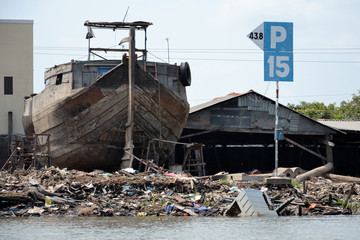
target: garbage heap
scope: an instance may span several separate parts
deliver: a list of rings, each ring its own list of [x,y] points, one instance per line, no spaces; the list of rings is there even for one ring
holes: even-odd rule
[[[290,186],[269,186],[262,182],[250,181],[236,181],[225,179],[213,180],[209,177],[197,178],[181,174],[150,172],[137,173],[119,172],[109,173],[97,170],[92,172],[85,172],[74,170],[59,169],[52,167],[46,169],[34,170],[16,170],[12,173],[6,172],[0,172],[0,217],[15,216],[19,217],[36,216],[160,216],[164,215],[181,216],[223,216],[226,211],[242,189],[248,188],[266,191],[272,202],[270,208],[274,208],[292,198],[291,202],[281,211],[280,215],[315,215],[338,214],[350,214],[357,213],[360,206],[360,188],[359,184],[343,183],[337,183],[321,177],[313,178],[306,182],[306,195],[302,189],[301,184],[295,183]]]

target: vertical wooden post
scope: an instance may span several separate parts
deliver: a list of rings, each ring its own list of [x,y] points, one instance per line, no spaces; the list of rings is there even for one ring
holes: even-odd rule
[[[134,114],[134,93],[135,71],[135,27],[131,25],[129,36],[129,68],[128,72],[129,74],[128,97],[128,112],[126,128],[125,136],[125,140],[124,155],[122,159],[121,165],[121,169],[128,168],[132,168],[133,156],[133,147],[134,149],[133,140]]]
[[[328,132],[325,137],[326,137],[326,156],[328,164],[329,162],[333,163],[333,156],[332,147],[329,143],[328,145],[328,142],[331,141],[331,136]]]
[[[50,144],[50,134],[48,134],[47,137],[47,154],[48,158],[47,165],[48,163],[47,167],[50,167],[52,165],[51,160]]]

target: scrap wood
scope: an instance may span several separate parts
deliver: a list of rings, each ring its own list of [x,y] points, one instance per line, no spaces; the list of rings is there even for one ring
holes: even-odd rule
[[[276,211],[279,216],[280,214],[280,212],[287,206],[296,198],[294,197],[291,198],[287,200],[274,210]]]
[[[324,176],[330,179],[331,180],[339,181],[344,182],[353,182],[359,184],[360,184],[360,178],[356,177],[347,176],[334,174],[325,174]]]
[[[138,160],[138,161],[146,166],[148,166],[148,168],[158,173],[161,172],[162,172],[165,170],[161,167],[160,167],[153,163],[149,161],[146,161],[137,157],[130,152],[125,150],[125,152],[129,154],[134,157],[134,159]]]
[[[348,207],[348,203],[350,198],[352,194],[354,189],[355,183],[352,183],[349,191],[348,194],[347,194],[345,199],[343,208],[347,208]]]
[[[175,195],[177,196],[174,196],[174,198],[177,202],[182,203],[186,202],[188,200],[186,200],[180,196],[179,195]]]
[[[307,205],[303,202],[299,202],[295,201],[294,203],[294,201],[289,204],[291,205],[301,206],[305,206]],[[273,202],[278,203],[283,203],[287,200],[276,200]]]
[[[189,209],[187,209],[184,207],[180,205],[176,204],[174,204],[175,208],[176,208],[187,213],[192,216],[198,216],[198,214]]]
[[[56,194],[48,192],[43,189],[39,187],[28,187],[23,190],[28,193],[26,194],[31,197],[34,201],[40,200],[44,202],[45,202],[46,196],[55,197],[51,199],[55,202],[53,203],[64,204],[70,201],[60,197]]]
[[[134,175],[123,170],[118,170],[118,172],[125,175],[130,177],[134,176]]]
[[[3,165],[1,169],[0,170],[1,172],[9,162],[18,149],[17,149],[20,145],[20,143],[18,143],[18,144],[14,149],[10,156],[7,160]]]
[[[33,202],[33,199],[25,194],[21,193],[7,192],[0,192],[0,201],[18,202],[20,203],[23,202]]]

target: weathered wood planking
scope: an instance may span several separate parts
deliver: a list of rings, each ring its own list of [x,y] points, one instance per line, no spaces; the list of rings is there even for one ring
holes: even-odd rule
[[[96,78],[90,86],[79,89],[70,89],[68,94],[61,99],[58,95],[52,103],[50,98],[48,107],[44,109],[33,111],[32,121],[35,133],[49,133],[51,141],[50,145],[54,166],[73,168],[86,170],[99,169],[114,170],[120,167],[124,144],[124,134],[127,118],[128,90],[128,64],[120,64],[107,73]],[[172,88],[168,88],[137,66],[136,71],[134,102],[135,102],[134,143],[139,145],[148,138],[160,138],[166,140],[175,141],[179,138],[188,116],[189,106],[186,100],[185,90],[174,83],[178,77],[172,76],[168,78],[173,84],[164,84]],[[155,144],[156,150],[162,159],[166,159],[176,145],[168,143]],[[32,106],[41,105],[35,101],[45,101],[40,94],[30,100],[35,102]],[[167,68],[163,68],[162,81],[166,81]],[[170,74],[178,74],[171,67]],[[74,67],[71,69],[86,69],[83,67]],[[32,125],[26,118],[27,125]],[[174,89],[180,89],[174,94]],[[53,85],[50,90],[55,91]],[[73,76],[82,76],[78,73]],[[54,71],[58,75],[60,71]],[[48,97],[52,94],[44,94]],[[95,74],[85,74],[89,76]]]

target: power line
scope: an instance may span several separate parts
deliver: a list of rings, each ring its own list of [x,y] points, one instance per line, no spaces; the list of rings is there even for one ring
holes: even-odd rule
[[[210,52],[240,52],[238,51],[251,52],[253,51],[258,52],[263,52],[259,49],[253,49],[231,48],[172,48],[171,51],[185,52],[189,51]],[[360,51],[360,48],[294,48],[294,51]],[[88,49],[85,47],[61,47],[55,46],[57,47],[49,46],[34,46],[34,49],[59,50],[81,50],[85,51]],[[150,48],[149,50],[154,52],[157,51],[162,51],[167,52],[167,48]]]
[[[197,58],[181,57],[183,58],[177,57],[172,57],[172,59],[177,60],[183,60],[190,61],[188,60],[197,61],[211,61],[232,62],[263,62],[263,60],[261,59],[240,59],[220,58]],[[294,60],[294,62],[303,63],[339,63],[343,64],[348,63],[360,63],[360,61],[342,60],[344,61],[334,60]],[[55,55],[62,56],[73,56],[78,54],[66,53],[59,53],[39,52],[34,52],[34,55],[44,55],[51,56]],[[166,63],[166,61],[162,58],[155,55],[149,52],[147,52],[155,58],[161,60],[161,61]],[[76,56],[79,57],[84,57],[84,55],[80,55],[82,56]]]
[[[186,58],[188,57],[178,58],[172,57],[172,59],[183,60],[205,61],[220,61],[239,62],[263,62],[263,60],[261,59],[235,59],[217,58]],[[331,60],[294,60],[294,62],[307,63],[360,63],[360,61],[349,61],[343,60],[345,61]]]
[[[344,96],[352,96],[353,94],[353,93],[351,94],[333,94],[315,95],[311,95],[293,96],[282,96],[279,98],[305,98],[314,97],[318,98],[325,97]],[[206,99],[204,98],[202,99],[188,99],[188,101],[193,102],[206,101],[210,101],[214,98],[210,98]],[[275,98],[275,96],[272,96],[268,98]]]
[[[225,48],[216,48],[212,49],[208,48],[176,48],[170,50],[174,53],[193,54],[262,54],[262,52],[258,49]],[[301,51],[296,53],[295,55],[301,54],[316,55],[360,55],[360,49],[360,48],[301,48],[297,49],[294,49],[294,51]],[[77,51],[87,52],[87,48],[83,47],[65,47],[39,46],[34,46],[35,51],[34,54],[37,55],[54,55],[73,56],[78,54],[70,52],[79,52]],[[202,61],[243,62],[257,62],[264,61],[261,59],[251,59],[247,58],[243,59],[223,57],[224,58],[190,57],[173,57],[173,59],[184,60]],[[360,60],[294,60],[294,62],[303,63],[338,63],[345,64],[360,63]],[[150,51],[155,52],[167,52],[168,50],[164,48],[154,48]],[[157,59],[159,59],[164,62],[165,62],[162,57],[157,56],[150,52],[148,53]],[[58,53],[58,51],[65,52],[69,53]],[[309,52],[310,51],[318,51],[316,52]],[[301,52],[306,50],[307,52]],[[353,52],[358,50],[359,52]],[[328,52],[333,51],[335,52]]]
[[[49,55],[49,56],[54,55],[58,55],[69,56],[73,56],[77,54],[73,54],[67,53],[69,54],[63,53],[40,53],[34,52],[35,55]],[[83,57],[83,55],[79,56],[77,57]]]
[[[261,52],[263,51],[257,48],[252,49],[234,48],[174,48],[171,50],[188,51],[192,51],[196,50],[203,51],[261,51]],[[301,51],[305,50],[308,51],[316,51],[314,50],[322,51],[327,50],[325,51],[332,50],[336,51],[341,50],[359,50],[360,52],[360,48],[294,48],[294,52],[296,50]],[[151,48],[150,50],[152,51],[159,50],[167,50],[164,48]]]
[[[325,94],[323,95],[310,95],[294,96],[282,96],[279,98],[296,98],[303,97],[301,98],[306,97],[326,97],[341,96],[349,96],[354,94]]]

